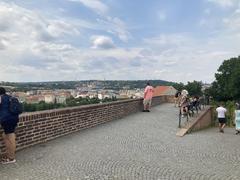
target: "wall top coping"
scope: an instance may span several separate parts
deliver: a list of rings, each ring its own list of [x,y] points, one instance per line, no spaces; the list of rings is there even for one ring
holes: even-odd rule
[[[131,102],[142,100],[142,98],[138,98],[140,99],[132,99],[122,100],[111,102],[102,103],[96,104],[83,105],[71,107],[62,108],[46,110],[31,112],[26,112],[20,115],[20,117],[25,116],[29,116],[38,114],[42,114],[57,113],[68,111],[71,111],[81,109],[87,109],[101,107],[102,105],[102,107],[110,105],[126,103]]]

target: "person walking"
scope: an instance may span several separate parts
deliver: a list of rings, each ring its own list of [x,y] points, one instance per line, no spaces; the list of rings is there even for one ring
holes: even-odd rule
[[[148,81],[147,85],[144,90],[144,98],[143,103],[144,107],[143,112],[150,112],[151,102],[152,102],[153,92],[154,92],[153,88]]]
[[[223,104],[219,104],[221,105],[217,108],[216,108],[218,120],[219,122],[219,132],[224,133],[224,128],[226,125],[226,119],[225,115],[227,111],[226,108],[223,107]]]
[[[2,164],[4,164],[15,163],[16,161],[15,157],[16,145],[16,141],[15,130],[17,126],[19,119],[18,114],[12,114],[9,109],[10,105],[10,98],[12,97],[6,94],[6,90],[2,87],[0,87],[0,122],[2,127],[4,131],[2,135],[4,144],[6,148],[6,157],[3,157],[2,160]]]

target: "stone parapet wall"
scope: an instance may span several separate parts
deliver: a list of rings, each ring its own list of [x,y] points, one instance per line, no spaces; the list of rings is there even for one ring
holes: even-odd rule
[[[181,137],[185,135],[186,133],[190,133],[190,132],[199,130],[204,129],[206,128],[214,125],[213,111],[213,107],[209,106],[207,106],[199,112],[195,118],[194,118],[178,131],[176,135]]]
[[[207,106],[205,110],[203,112],[196,120],[192,127],[191,131],[195,131],[199,130],[212,126],[214,124],[213,113],[213,107],[211,106]]]
[[[19,124],[16,131],[17,139],[17,150],[22,149],[36,144],[45,142],[52,139],[75,132],[84,129],[88,128],[110,121],[122,118],[133,113],[141,111],[143,107],[143,99],[133,99],[131,100],[126,100],[107,103],[99,104],[87,105],[76,107],[34,112],[32,113],[25,113],[20,116]],[[155,106],[168,101],[170,99],[166,96],[153,97],[152,105]],[[3,143],[1,143],[0,147],[2,153],[4,149]],[[0,136],[0,142],[2,142],[2,139]],[[0,133],[2,133],[2,129],[0,129]]]

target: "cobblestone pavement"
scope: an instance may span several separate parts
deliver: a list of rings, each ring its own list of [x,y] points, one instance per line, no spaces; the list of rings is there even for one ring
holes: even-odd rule
[[[240,180],[240,136],[235,135],[233,128],[227,128],[224,134],[218,133],[217,127],[197,132],[187,135],[182,138],[176,136],[178,122],[177,119],[178,110],[171,104],[165,104],[153,108],[150,113],[141,113],[134,114],[125,118],[108,123],[45,143],[21,151],[17,153],[17,163],[9,165],[0,165],[0,180],[90,180],[222,180]]]

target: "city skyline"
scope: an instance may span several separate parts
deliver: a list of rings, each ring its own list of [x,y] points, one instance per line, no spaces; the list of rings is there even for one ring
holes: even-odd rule
[[[189,0],[183,1],[175,0],[171,1],[163,0],[130,0],[57,0],[53,1],[41,0],[30,1],[16,0],[0,0],[0,31],[1,81],[23,82],[66,81],[98,79],[118,80],[158,79],[176,82],[184,82],[196,80],[211,83],[218,68],[224,60],[240,55],[240,0],[201,0],[197,1]]]

